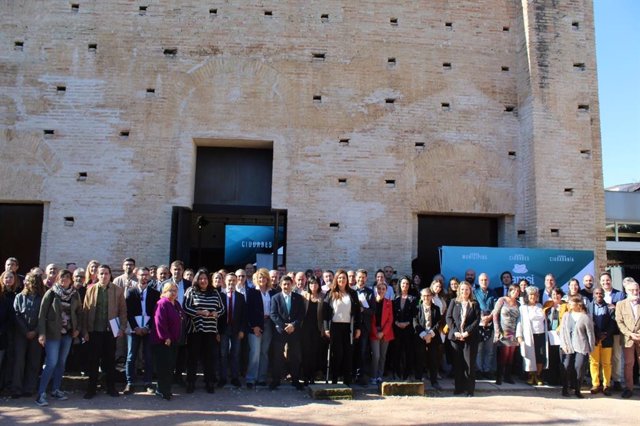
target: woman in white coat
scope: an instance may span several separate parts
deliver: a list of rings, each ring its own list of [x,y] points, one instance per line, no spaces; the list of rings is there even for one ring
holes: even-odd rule
[[[542,371],[548,364],[548,341],[546,319],[542,306],[538,303],[539,295],[539,291],[537,287],[531,286],[526,288],[526,294],[525,303],[520,306],[520,317],[517,325],[516,336],[520,345],[520,349],[523,359],[523,367],[525,371],[530,373],[528,383],[532,385],[543,385],[542,376]]]

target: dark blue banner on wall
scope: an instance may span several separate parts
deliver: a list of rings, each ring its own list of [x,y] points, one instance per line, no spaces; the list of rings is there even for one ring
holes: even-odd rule
[[[278,248],[274,248],[274,227],[266,225],[225,225],[225,265],[231,265],[251,263],[256,263],[256,253],[262,253],[269,254],[274,252]],[[282,247],[284,240],[284,227],[280,227],[278,239]]]
[[[499,278],[503,271],[510,271],[514,277],[514,283],[525,277],[532,284],[540,288],[544,287],[544,278],[546,274],[551,273],[556,277],[556,285],[560,287],[566,284],[571,278],[575,277],[582,281],[582,277],[586,274],[594,275],[594,252],[581,250],[530,249],[520,248],[468,247],[445,246],[441,248],[441,271],[447,280],[453,277],[463,280],[467,269],[474,269],[477,277],[482,272],[489,274],[491,288],[502,285]]]

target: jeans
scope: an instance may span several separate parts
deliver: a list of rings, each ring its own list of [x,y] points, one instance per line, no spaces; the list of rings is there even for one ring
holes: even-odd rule
[[[260,338],[251,333],[248,335],[249,339],[249,359],[246,378],[246,383],[266,382],[269,364],[269,350],[272,338],[272,327],[271,320],[265,319],[264,330]]]
[[[126,375],[126,383],[133,386],[136,376],[136,361],[140,346],[142,345],[144,365],[144,383],[149,385],[152,381],[152,376],[153,370],[151,344],[149,335],[141,336],[131,334],[126,336],[128,345],[128,350],[125,369]]]
[[[477,370],[483,373],[487,373],[495,371],[496,364],[495,357],[495,350],[496,346],[493,340],[494,331],[492,331],[490,337],[486,340],[478,344]]]
[[[229,368],[229,364],[230,366],[231,379],[238,379],[241,341],[238,337],[238,333],[233,336],[225,333],[221,335],[220,349],[221,355],[221,380],[227,380]]]
[[[563,387],[566,391],[570,385],[576,392],[580,392],[584,370],[582,366],[587,362],[589,355],[575,352],[577,353],[564,354],[563,363],[564,368],[563,381]]]
[[[53,376],[53,381],[52,390],[60,390],[66,361],[72,342],[72,337],[69,335],[63,335],[60,340],[47,339],[45,342],[45,362],[40,380],[38,392],[40,394],[46,392],[47,386]]]

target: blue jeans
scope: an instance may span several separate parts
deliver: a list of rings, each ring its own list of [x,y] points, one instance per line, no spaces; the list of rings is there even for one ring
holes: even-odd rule
[[[47,386],[53,376],[53,381],[52,390],[60,390],[61,385],[65,368],[66,359],[70,350],[73,339],[69,334],[63,336],[58,340],[47,339],[45,342],[45,361],[42,372],[38,392],[40,394],[46,392]]]
[[[260,338],[255,335],[256,334],[251,333],[248,335],[249,339],[249,359],[246,377],[246,383],[266,382],[269,364],[269,350],[272,337],[272,325],[271,320],[265,319],[264,330]]]
[[[231,379],[238,379],[239,373],[239,365],[241,341],[236,333],[234,336],[225,333],[220,335],[221,339],[220,343],[221,359],[221,366],[220,371],[221,373],[220,380],[227,380],[229,368],[230,367]]]
[[[485,341],[478,344],[477,362],[476,364],[478,372],[487,373],[496,371],[496,367],[495,352],[496,345],[493,341],[493,337],[494,331],[492,331],[490,337]]]
[[[128,350],[125,371],[127,384],[132,385],[134,384],[136,376],[136,361],[140,346],[142,343],[144,367],[144,383],[149,385],[152,381],[153,366],[152,361],[152,355],[150,339],[150,335],[140,336],[133,334],[127,335]]]

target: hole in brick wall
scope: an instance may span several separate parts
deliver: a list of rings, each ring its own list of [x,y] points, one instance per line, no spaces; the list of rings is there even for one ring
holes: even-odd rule
[[[501,71],[506,72],[507,72],[511,69],[507,66],[502,66],[501,69]]]
[[[510,151],[509,150],[508,155],[510,159],[515,159],[516,157],[516,151]]]
[[[419,148],[421,149],[425,147],[425,143],[423,142],[415,142],[415,148]]]
[[[264,12],[264,16],[272,17],[273,15],[273,11],[269,10],[265,10]]]
[[[508,26],[503,26],[502,31],[504,32],[508,32],[510,31],[510,27]]]
[[[337,229],[339,229],[339,225],[340,226],[338,222],[332,222],[329,224],[330,228]]]
[[[339,185],[342,186],[346,186],[347,182],[347,179],[345,178],[339,178],[338,181]]]
[[[586,69],[585,63],[575,63],[574,62],[573,67],[578,70],[583,71]]]
[[[326,57],[326,54],[321,52],[314,52],[316,53],[312,53],[312,60],[315,62],[320,62],[325,61]]]
[[[120,136],[123,138],[128,138],[130,134],[130,131],[128,130],[122,130],[124,131],[120,131]]]
[[[396,181],[393,179],[386,179],[385,182],[386,187],[389,188],[395,188],[396,184]]]
[[[72,2],[71,7],[72,12],[78,12],[79,10],[79,6],[80,8],[79,4],[75,3],[73,3]]]
[[[313,102],[316,103],[321,103],[322,101],[322,96],[320,95],[314,95],[313,98]]]
[[[448,30],[452,30],[453,25],[452,22],[445,22],[445,28]]]
[[[386,98],[385,101],[386,104],[392,105],[396,102],[396,98]]]
[[[24,42],[22,41],[15,41],[14,44],[14,50],[18,51],[22,51],[24,47]]]
[[[587,149],[582,149],[584,150],[580,150],[580,154],[581,154],[583,158],[590,159],[591,157],[591,150]]]
[[[442,102],[444,103],[441,103],[441,106],[442,110],[449,111],[450,109],[450,103],[446,102]]]
[[[146,91],[147,94],[155,94],[155,88],[147,88]]]
[[[551,235],[554,236],[559,236],[559,229],[557,228],[551,228],[550,231]]]
[[[97,43],[89,43],[88,46],[88,51],[91,52],[96,52],[97,48]]]
[[[75,220],[73,216],[65,216],[64,219],[64,226],[74,226],[74,224]]]
[[[176,48],[165,48],[163,51],[164,55],[167,56],[176,56],[177,54],[178,49]]]
[[[589,110],[589,105],[587,104],[579,104],[578,107],[578,111],[583,112],[588,112]]]
[[[522,236],[526,235],[526,230],[517,230],[517,234],[518,236]]]
[[[350,139],[348,138],[343,138],[339,139],[339,144],[342,146],[348,146],[350,142]]]
[[[390,25],[393,26],[398,26],[398,18],[392,18],[394,17],[390,18]]]
[[[139,6],[139,15],[145,15],[147,11],[148,7],[149,6]]]
[[[578,21],[573,21],[572,24],[572,28],[575,30],[579,30],[580,24]]]
[[[56,89],[57,93],[62,94],[66,92],[66,86],[60,85],[55,87],[57,88]]]
[[[209,12],[210,16],[217,16],[218,12],[218,9],[216,8],[213,8],[209,9]]]
[[[88,176],[87,172],[79,172],[77,175],[76,180],[80,182],[86,181]]]
[[[564,188],[564,194],[568,196],[569,196],[573,195],[574,191],[574,189],[572,188]]]
[[[390,66],[395,66],[397,62],[395,57],[389,57],[387,60],[387,64]]]
[[[321,22],[329,22],[329,14],[321,14],[320,18],[321,20]]]
[[[510,105],[506,105],[504,109],[505,112],[514,112],[515,110],[515,106]]]
[[[451,70],[452,68],[452,64],[449,62],[445,62],[442,64],[443,68],[443,69],[447,70]]]
[[[47,136],[53,136],[55,133],[56,132],[52,129],[44,129],[43,132],[44,135]]]

